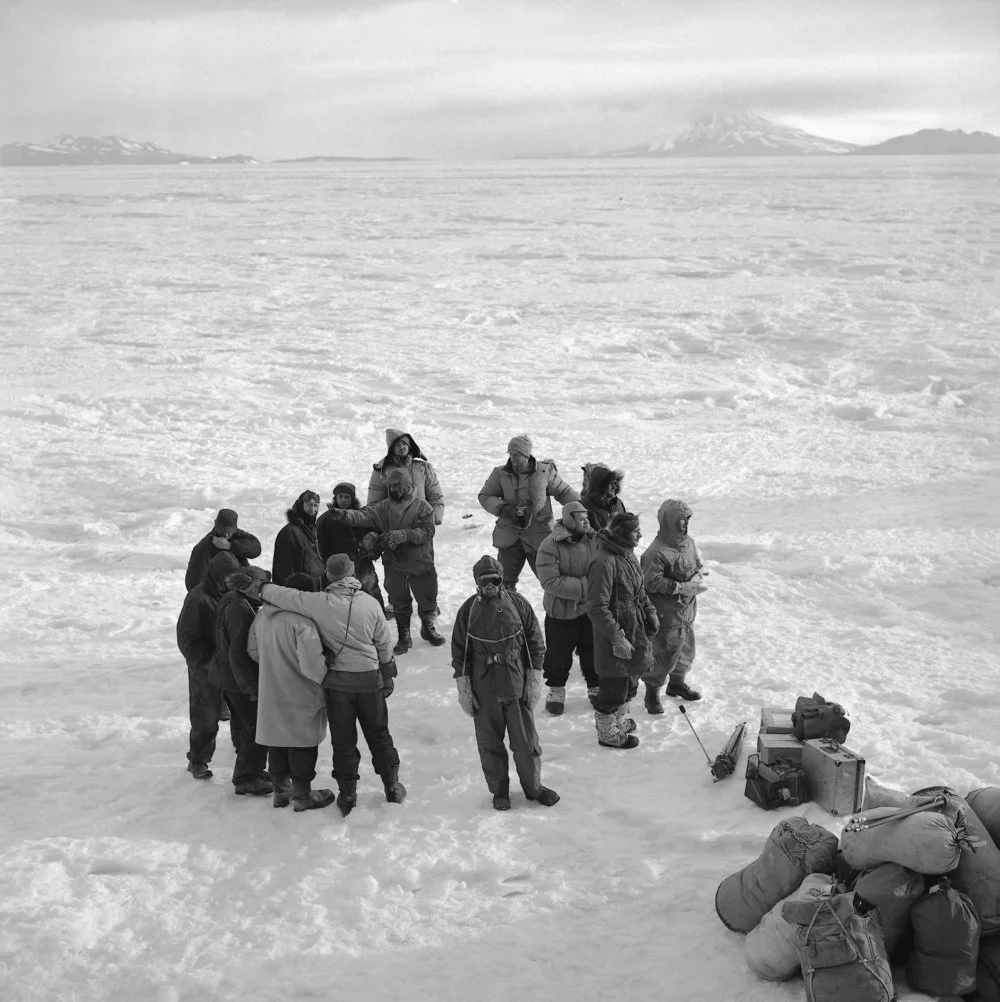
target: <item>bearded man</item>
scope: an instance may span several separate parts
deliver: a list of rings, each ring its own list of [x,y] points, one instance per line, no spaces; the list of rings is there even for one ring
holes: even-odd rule
[[[293,574],[304,573],[320,583],[323,575],[324,565],[318,550],[316,522],[320,504],[320,494],[306,489],[286,512],[287,524],[278,533],[275,541],[272,568],[273,583],[284,586]]]

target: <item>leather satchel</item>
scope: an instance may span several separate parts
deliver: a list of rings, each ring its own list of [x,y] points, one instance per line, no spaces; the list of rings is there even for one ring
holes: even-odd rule
[[[839,743],[844,743],[849,732],[851,724],[843,707],[838,704],[827,701],[816,692],[812,697],[798,697],[792,716],[793,734],[800,741],[818,738],[830,738]]]

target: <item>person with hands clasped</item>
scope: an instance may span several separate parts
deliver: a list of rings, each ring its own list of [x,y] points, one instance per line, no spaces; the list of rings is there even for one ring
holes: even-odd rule
[[[598,695],[593,701],[599,744],[606,747],[630,749],[640,744],[633,732],[636,724],[628,715],[628,703],[638,690],[638,677],[652,668],[650,639],[659,629],[658,615],[644,588],[642,569],[633,552],[641,537],[638,517],[631,513],[620,513],[613,516],[607,527],[597,533],[597,555],[589,568],[586,609],[594,627],[595,645],[595,665],[599,678]]]
[[[185,585],[188,592],[204,580],[210,562],[220,552],[230,553],[240,566],[247,566],[250,560],[259,557],[262,551],[260,542],[255,536],[238,528],[238,513],[231,509],[219,509],[212,530],[201,539],[192,549],[185,575]]]
[[[477,592],[464,602],[456,616],[452,637],[452,664],[461,709],[473,718],[481,764],[496,810],[510,810],[509,762],[504,740],[506,734],[525,798],[550,807],[559,801],[559,794],[541,784],[541,749],[532,713],[542,695],[542,666],[545,650],[542,632],[530,603],[521,596],[504,588],[501,566],[495,558],[485,555],[473,567]]]
[[[642,677],[646,687],[645,706],[649,713],[663,713],[658,690],[666,682],[666,695],[688,701],[698,700],[702,695],[687,684],[686,677],[695,656],[694,622],[697,610],[696,596],[707,590],[706,575],[695,542],[688,534],[688,523],[694,512],[684,501],[669,499],[662,503],[658,512],[659,531],[640,559],[645,587],[659,615],[661,628],[653,643],[654,668]]]

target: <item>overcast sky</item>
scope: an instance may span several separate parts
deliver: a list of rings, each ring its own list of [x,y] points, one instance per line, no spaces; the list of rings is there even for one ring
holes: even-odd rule
[[[21,0],[0,0],[0,142],[45,140],[58,134],[121,135],[196,154],[248,153],[262,159],[311,155],[486,157],[565,152],[598,152],[665,140],[706,112],[741,108],[832,138],[868,144],[927,126],[1000,132],[1000,0],[547,0]]]

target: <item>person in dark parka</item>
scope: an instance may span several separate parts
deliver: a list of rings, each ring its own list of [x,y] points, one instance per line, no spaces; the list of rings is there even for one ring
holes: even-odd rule
[[[236,743],[236,758],[233,770],[232,780],[236,795],[264,796],[272,793],[273,785],[266,775],[267,747],[256,742],[256,728],[259,668],[248,652],[248,638],[259,604],[236,589],[254,580],[267,581],[268,573],[258,568],[230,571],[225,580],[226,591],[217,606],[215,618],[215,649],[209,668],[209,681],[221,691],[231,713],[231,727]]]
[[[320,505],[320,495],[310,490],[303,492],[286,512],[287,524],[278,533],[275,541],[272,568],[272,583],[284,586],[294,573],[306,573],[320,584],[324,570],[324,563],[320,556],[317,541],[317,516]]]
[[[219,552],[227,552],[233,555],[240,566],[247,566],[250,560],[261,555],[261,545],[258,538],[238,528],[238,515],[233,509],[221,509],[218,513],[212,530],[195,545],[191,552],[185,578],[185,585],[188,592],[202,581],[212,558]]]
[[[627,712],[627,705],[638,689],[638,677],[652,667],[650,639],[660,629],[657,613],[644,588],[642,571],[633,551],[641,538],[638,517],[630,513],[614,515],[607,528],[597,533],[597,554],[588,572],[587,613],[594,627],[595,645],[595,665],[599,678],[599,692],[594,702],[596,726],[600,745],[616,748],[635,748],[640,741],[631,731],[636,727]]]
[[[486,554],[472,568],[477,592],[463,603],[456,616],[452,637],[452,662],[460,706],[473,719],[481,763],[495,810],[510,810],[508,755],[503,741],[506,733],[520,783],[527,799],[550,807],[559,800],[559,795],[541,784],[541,749],[532,713],[543,691],[541,667],[545,651],[542,633],[532,607],[525,598],[502,587],[502,568],[497,560]]]
[[[204,580],[188,592],[176,625],[177,645],[187,664],[188,678],[190,727],[187,770],[197,779],[210,779],[213,772],[208,768],[215,751],[222,702],[221,691],[209,679],[209,666],[215,651],[215,619],[217,608],[226,590],[225,577],[240,566],[237,559],[231,552],[219,552],[210,563]]]
[[[596,530],[606,528],[612,517],[626,512],[626,508],[620,497],[621,485],[625,474],[623,470],[609,468],[602,463],[584,465],[584,489],[581,495],[581,502],[587,510],[592,527]]]
[[[334,554],[345,554],[351,559],[355,567],[355,576],[360,582],[363,591],[375,599],[385,611],[385,604],[374,564],[378,552],[376,546],[377,534],[363,526],[351,525],[333,516],[330,509],[359,510],[361,506],[353,483],[344,481],[334,485],[332,501],[327,504],[327,510],[317,519],[317,540],[320,557],[324,563]]]

